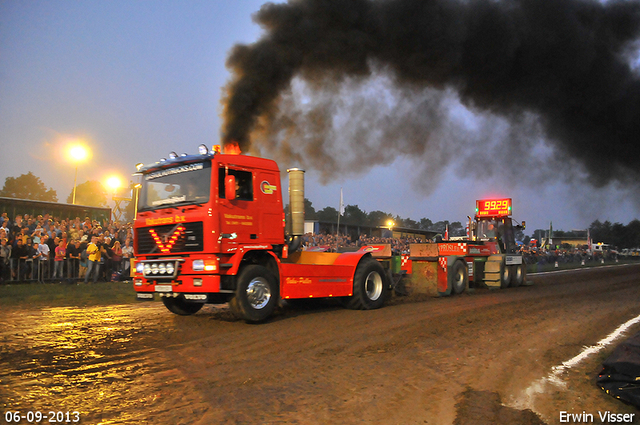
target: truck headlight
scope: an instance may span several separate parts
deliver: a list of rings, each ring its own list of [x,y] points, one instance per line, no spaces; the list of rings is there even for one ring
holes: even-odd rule
[[[205,265],[204,260],[193,260],[192,265],[193,272],[194,271],[204,271],[204,269]]]

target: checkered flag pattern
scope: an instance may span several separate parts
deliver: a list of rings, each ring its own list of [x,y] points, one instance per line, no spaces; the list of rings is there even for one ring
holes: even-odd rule
[[[447,257],[439,257],[438,260],[440,267],[445,271],[447,271]]]

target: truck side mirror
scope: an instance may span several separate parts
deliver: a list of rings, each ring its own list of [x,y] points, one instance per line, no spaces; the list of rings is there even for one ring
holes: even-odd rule
[[[224,182],[225,188],[225,198],[230,201],[235,200],[236,198],[236,180],[235,176],[231,175],[227,175]]]

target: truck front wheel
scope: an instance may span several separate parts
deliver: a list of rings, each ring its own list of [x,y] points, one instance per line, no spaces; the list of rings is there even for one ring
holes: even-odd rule
[[[353,295],[346,302],[347,308],[365,310],[380,308],[386,300],[389,289],[389,285],[383,268],[378,261],[372,258],[364,258],[357,267],[354,277],[354,282]]]
[[[200,303],[191,303],[186,301],[180,296],[175,298],[171,297],[166,297],[162,298],[163,303],[168,310],[175,314],[180,315],[191,315],[196,313],[202,308],[204,304]]]
[[[231,309],[235,315],[248,322],[260,322],[266,320],[273,312],[278,301],[278,295],[277,291],[276,280],[270,271],[265,267],[258,265],[247,265],[238,275],[235,295],[229,303]]]

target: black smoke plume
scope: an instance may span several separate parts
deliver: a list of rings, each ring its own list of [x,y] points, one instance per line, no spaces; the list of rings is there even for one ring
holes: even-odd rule
[[[234,46],[226,64],[233,74],[224,94],[222,142],[236,141],[243,151],[266,151],[278,157],[289,156],[304,166],[317,168],[328,178],[338,172],[359,172],[376,164],[391,163],[398,154],[415,159],[426,178],[452,160],[469,173],[490,169],[507,172],[541,166],[540,149],[567,178],[581,172],[596,186],[637,179],[640,168],[640,78],[635,66],[640,28],[640,3],[636,1],[548,0],[292,0],[284,4],[265,4],[253,17],[265,32],[255,44]]]

